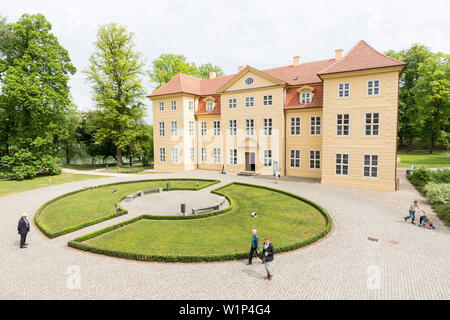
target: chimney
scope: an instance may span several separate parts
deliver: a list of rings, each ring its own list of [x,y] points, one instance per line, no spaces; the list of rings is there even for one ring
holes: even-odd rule
[[[216,77],[216,72],[214,71],[210,71],[209,74],[209,79],[212,79]]]
[[[238,66],[238,72],[240,72],[244,67],[245,66]]]
[[[335,60],[337,61],[343,58],[343,49],[336,49],[335,52]]]
[[[293,59],[293,66],[297,66],[300,65],[300,56],[294,56]]]

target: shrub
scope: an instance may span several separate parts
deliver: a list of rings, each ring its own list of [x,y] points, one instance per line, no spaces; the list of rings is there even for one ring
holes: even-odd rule
[[[423,186],[430,182],[432,175],[430,170],[423,168],[418,168],[413,171],[413,174],[408,176],[408,178],[411,182],[413,184],[419,186]]]
[[[433,205],[433,208],[440,220],[444,222],[446,226],[449,226],[450,228],[450,204],[448,203],[446,204],[439,204]]]
[[[437,183],[446,183],[446,184],[450,183],[450,169],[438,169],[440,170],[431,171],[431,181],[433,181]]]
[[[431,182],[427,184],[426,184],[424,188],[425,195],[426,195],[429,202],[435,204],[446,204],[450,203],[450,183],[441,183]]]

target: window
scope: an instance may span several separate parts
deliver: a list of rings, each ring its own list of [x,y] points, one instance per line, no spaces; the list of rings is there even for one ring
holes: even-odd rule
[[[214,102],[209,101],[209,102],[206,103],[206,111],[213,111],[214,109]]]
[[[270,118],[266,119],[263,119],[263,127],[264,135],[267,136],[271,136],[272,134],[272,119]]]
[[[349,169],[349,158],[348,154],[336,154],[335,162],[336,168],[336,175],[348,175]]]
[[[300,150],[290,150],[290,167],[293,168],[300,168]]]
[[[251,77],[247,77],[245,80],[245,84],[250,85],[252,85],[254,83],[254,79]]]
[[[207,148],[201,148],[201,161],[203,162],[207,162]]]
[[[213,150],[214,158],[214,162],[217,163],[221,163],[221,149],[219,148],[214,148]]]
[[[365,135],[368,136],[378,136],[379,134],[379,124],[380,118],[379,113],[366,113],[365,116]]]
[[[301,122],[300,117],[291,118],[291,127],[290,131],[291,135],[300,135],[301,129]]]
[[[165,123],[163,122],[159,122],[159,135],[161,136],[165,136]]]
[[[248,107],[253,107],[254,105],[254,97],[246,97],[245,100],[245,106]]]
[[[231,165],[237,165],[237,149],[230,149],[230,158],[229,160]]]
[[[188,109],[189,111],[193,111],[194,109],[194,101],[190,100],[188,102]]]
[[[312,118],[311,116],[310,134],[313,135],[320,135],[321,133],[321,117],[317,116],[313,116]]]
[[[171,150],[172,162],[174,163],[178,163],[179,159],[178,150],[178,148],[172,148]]]
[[[237,121],[235,120],[229,120],[229,132],[230,136],[236,136],[237,132]]]
[[[165,162],[166,160],[166,149],[164,148],[159,148],[160,158],[160,162]]]
[[[311,103],[311,93],[309,92],[305,92],[307,93],[301,93],[301,104],[307,104]]]
[[[367,81],[367,95],[370,96],[379,95],[380,91],[380,81],[378,80],[371,80]]]
[[[267,96],[263,96],[263,105],[265,106],[272,105],[273,102],[272,95],[265,95]]]
[[[213,121],[213,132],[214,136],[220,136],[220,121],[216,120],[217,121]]]
[[[229,99],[229,104],[228,104],[230,109],[238,107],[237,106],[237,101],[234,97],[234,99]]]
[[[336,134],[339,136],[349,136],[350,128],[350,115],[348,114],[337,114],[337,130]]]
[[[265,167],[269,167],[272,166],[272,150],[264,150],[263,161],[263,163]]]
[[[364,169],[364,177],[368,177],[377,178],[378,176],[378,155],[364,155],[364,165],[363,163]]]
[[[254,119],[246,119],[246,135],[249,136],[253,136],[254,134]]]
[[[172,100],[171,103],[171,110],[176,110],[176,100]]]
[[[164,111],[164,102],[160,101],[159,104],[159,111]]]
[[[310,153],[310,169],[320,169],[320,151],[318,150],[311,150]]]
[[[178,134],[178,126],[177,121],[171,121],[171,135],[173,136],[177,136]]]
[[[195,133],[194,128],[194,121],[189,121],[189,134],[190,136],[194,136],[194,131]]]
[[[202,136],[206,136],[207,134],[207,122],[202,121],[201,123],[200,134]]]
[[[189,155],[189,159],[190,163],[194,163],[195,157],[195,151],[193,147],[192,147],[188,150],[190,151]]]
[[[339,87],[338,94],[339,97],[349,97],[350,95],[350,84],[348,83],[339,83]]]

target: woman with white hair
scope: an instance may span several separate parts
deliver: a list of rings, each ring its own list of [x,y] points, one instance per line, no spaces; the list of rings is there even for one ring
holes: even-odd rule
[[[22,213],[21,218],[19,221],[18,226],[18,233],[19,233],[21,237],[20,242],[20,248],[26,248],[27,245],[26,240],[27,234],[30,230],[30,225],[27,219],[28,218],[28,214],[24,213]]]
[[[251,248],[249,253],[249,257],[247,265],[251,265],[252,264],[252,260],[255,252],[259,255],[259,239],[257,235],[257,230],[252,230]]]

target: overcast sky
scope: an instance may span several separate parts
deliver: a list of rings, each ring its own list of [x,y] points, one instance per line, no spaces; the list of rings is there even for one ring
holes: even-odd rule
[[[16,21],[24,13],[43,13],[52,24],[54,33],[69,53],[78,73],[70,81],[72,94],[76,103],[81,110],[95,107],[91,99],[91,91],[81,71],[88,65],[88,59],[93,50],[96,32],[99,25],[114,22],[125,25],[136,35],[137,49],[144,54],[149,69],[153,60],[161,53],[179,53],[198,64],[209,62],[221,66],[227,74],[236,73],[238,65],[248,65],[263,69],[291,64],[293,56],[300,55],[302,62],[333,58],[335,49],[343,48],[345,53],[359,40],[365,40],[381,52],[391,49],[402,50],[416,42],[427,45],[434,51],[450,52],[450,25],[449,21],[450,1],[446,0],[410,1],[380,0],[375,1],[271,0],[162,0],[158,1],[148,0],[85,0],[81,1],[45,0],[0,0],[0,15],[7,17],[8,21]],[[152,123],[150,101],[146,101],[148,108],[146,122]],[[149,93],[154,90],[146,78]]]

